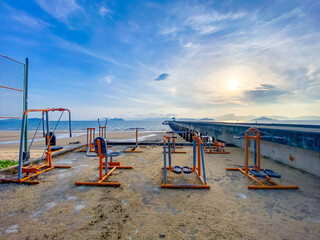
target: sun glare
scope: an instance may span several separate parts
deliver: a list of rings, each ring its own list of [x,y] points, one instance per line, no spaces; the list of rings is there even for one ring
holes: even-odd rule
[[[239,85],[239,81],[236,79],[232,79],[229,83],[228,88],[230,89],[228,90],[234,91],[238,89]]]

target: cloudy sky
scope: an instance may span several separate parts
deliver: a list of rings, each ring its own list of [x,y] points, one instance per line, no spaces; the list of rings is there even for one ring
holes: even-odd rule
[[[320,115],[320,1],[270,0],[238,1],[124,1],[114,0],[104,1],[64,0],[6,1],[0,0],[0,53],[24,62],[25,56],[30,58],[29,108],[50,107],[65,107],[71,109],[74,119],[83,120],[104,116],[131,119],[161,117],[188,117],[192,118],[213,117],[229,114],[263,116],[282,116],[291,117]]]

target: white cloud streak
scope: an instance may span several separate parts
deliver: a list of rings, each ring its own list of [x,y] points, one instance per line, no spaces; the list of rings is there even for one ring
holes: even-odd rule
[[[114,12],[108,8],[104,6],[101,6],[99,9],[99,13],[102,18],[107,17],[105,16],[109,16]]]
[[[112,75],[107,75],[103,77],[103,79],[104,83],[111,84],[111,83],[114,78],[114,76]]]
[[[83,13],[84,11],[82,7],[78,4],[76,0],[36,0],[37,4],[45,11],[55,18],[64,23],[70,26],[69,19],[73,16],[79,13]]]

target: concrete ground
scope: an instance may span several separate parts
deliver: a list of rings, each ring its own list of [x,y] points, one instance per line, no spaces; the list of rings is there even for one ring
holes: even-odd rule
[[[226,148],[232,153],[228,155],[205,154],[207,181],[211,186],[211,190],[160,189],[163,178],[163,148],[158,146],[148,146],[143,153],[135,153],[123,154],[117,158],[124,165],[133,165],[133,170],[116,170],[109,181],[118,181],[122,184],[119,188],[102,187],[76,186],[74,181],[94,181],[98,176],[98,158],[86,158],[84,153],[77,152],[54,158],[54,164],[72,165],[72,169],[55,169],[41,175],[37,178],[41,183],[37,185],[0,184],[0,239],[260,239],[320,239],[320,178],[277,163],[269,159],[262,158],[262,167],[271,169],[283,175],[280,180],[275,180],[283,184],[298,185],[300,190],[250,190],[246,187],[254,183],[240,172],[227,172],[224,168],[242,166],[244,159],[244,150],[234,147]],[[192,165],[192,147],[184,147],[188,154],[173,154],[173,165]],[[186,182],[197,183],[197,178],[193,175],[169,173],[168,181],[172,183]]]

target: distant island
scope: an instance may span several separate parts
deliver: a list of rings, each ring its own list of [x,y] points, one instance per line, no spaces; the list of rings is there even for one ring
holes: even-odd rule
[[[120,118],[112,118],[107,121],[126,121],[124,119]]]
[[[279,121],[276,119],[274,119],[266,117],[259,117],[261,118],[252,119],[252,121]]]
[[[40,118],[28,118],[28,121],[39,121],[43,119]]]
[[[214,119],[210,118],[203,118],[199,119],[191,118],[179,118],[175,120],[182,121],[200,121],[198,120],[205,121],[214,121]]]
[[[210,118],[203,118],[199,120],[208,121],[214,121],[216,119]]]

